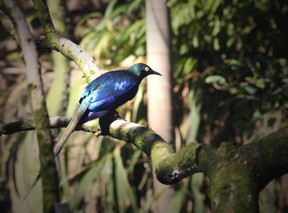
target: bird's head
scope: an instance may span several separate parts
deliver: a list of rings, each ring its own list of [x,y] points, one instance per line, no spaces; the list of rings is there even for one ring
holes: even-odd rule
[[[162,76],[161,74],[157,72],[152,69],[147,65],[143,63],[138,63],[136,64],[135,64],[129,68],[128,69],[128,70],[133,72],[134,73],[139,77],[142,79],[149,75],[154,74]]]

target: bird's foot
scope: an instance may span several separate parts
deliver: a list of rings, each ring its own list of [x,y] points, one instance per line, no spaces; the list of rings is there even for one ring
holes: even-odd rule
[[[109,132],[110,125],[113,121],[121,119],[124,119],[120,117],[118,112],[115,110],[111,112],[100,118],[99,119],[99,123],[101,130],[101,135],[107,135],[111,134]]]

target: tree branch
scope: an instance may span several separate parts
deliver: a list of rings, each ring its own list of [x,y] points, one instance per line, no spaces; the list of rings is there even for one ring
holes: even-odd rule
[[[200,149],[203,144],[195,143],[191,143],[187,146],[179,151],[175,153],[169,144],[165,141],[157,134],[152,130],[143,126],[138,124],[132,123],[122,120],[116,120],[111,123],[109,130],[110,136],[133,144],[150,157],[153,165],[154,165],[156,174],[158,180],[164,184],[174,184],[178,182],[182,179],[190,175],[201,171],[197,163],[197,153]]]
[[[77,126],[75,130],[80,130],[98,134],[101,132],[107,132],[106,128],[108,128],[108,134],[112,137],[133,144],[151,158],[152,163],[155,167],[158,180],[165,184],[174,184],[178,182],[182,179],[190,175],[201,171],[197,163],[199,154],[201,151],[202,161],[205,162],[209,162],[209,160],[203,160],[212,154],[210,152],[213,148],[195,142],[190,144],[179,151],[175,153],[169,144],[165,141],[157,134],[152,130],[142,125],[125,121],[114,117],[111,118],[111,114],[100,118],[99,124],[97,121],[91,121],[79,126]],[[0,134],[12,134],[16,132],[34,130],[35,126],[34,121],[32,119],[24,121],[18,121],[11,123],[0,123]],[[66,127],[72,118],[70,117],[58,117],[50,117],[50,128],[55,128]]]
[[[182,179],[190,175],[200,171],[200,169],[197,165],[197,161],[198,153],[205,145],[197,143],[191,143],[186,147],[175,153],[169,144],[165,141],[157,134],[152,130],[142,125],[125,121],[120,119],[112,120],[109,117],[110,115],[100,118],[100,124],[104,121],[111,120],[108,126],[102,126],[100,131],[98,121],[91,121],[79,126],[77,126],[75,130],[79,130],[99,134],[106,131],[105,128],[109,127],[109,136],[132,144],[141,150],[150,157],[153,165],[155,166],[157,177],[163,184],[174,184],[178,182]],[[35,124],[33,119],[24,121],[19,121],[8,123],[0,122],[0,134],[11,134],[22,131],[35,130]],[[59,116],[55,117],[50,117],[50,128],[55,128],[66,127],[69,123],[72,117],[62,117]]]
[[[210,181],[212,208],[213,212],[229,213],[234,212],[241,212],[252,213],[259,212],[258,199],[259,191],[270,181],[288,172],[288,128],[286,127],[276,131],[273,133],[256,141],[243,146],[229,142],[222,142],[220,146],[215,151],[210,165],[203,170],[208,174]],[[201,169],[203,168],[201,162],[202,160],[200,156],[199,161],[199,165]]]
[[[18,121],[9,123],[5,123],[1,121],[0,122],[0,135],[10,135],[18,132],[25,131],[35,130],[35,123],[33,119],[29,119],[25,121]],[[57,116],[53,117],[50,117],[49,122],[50,120],[50,124],[49,128],[62,128],[67,127],[67,126],[72,118],[73,117],[65,116]],[[75,130],[79,130],[94,133],[99,133],[99,125],[96,124],[98,123],[93,123],[89,122],[84,124],[80,126],[77,126]]]
[[[100,70],[96,64],[95,59],[87,52],[82,48],[68,39],[59,35],[55,29],[50,16],[46,1],[38,0],[33,0],[36,11],[45,32],[45,36],[51,46],[64,55],[76,63],[83,72],[86,79],[88,83],[96,77],[101,74]]]
[[[239,154],[236,159],[243,164],[248,166],[253,173],[258,184],[258,189],[260,190],[267,184],[272,180],[288,172],[288,127],[285,127],[272,133],[267,136],[252,143],[246,145],[239,148]]]

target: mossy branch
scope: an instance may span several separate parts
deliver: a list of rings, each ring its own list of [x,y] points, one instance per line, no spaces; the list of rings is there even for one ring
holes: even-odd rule
[[[46,1],[38,0],[33,0],[34,6],[40,21],[43,27],[45,32],[45,36],[49,44],[56,50],[60,52],[67,57],[76,63],[83,72],[86,79],[88,83],[96,77],[101,74],[100,70],[97,65],[95,59],[85,50],[70,40],[58,34],[58,33],[55,29],[50,16],[48,7],[47,6]]]
[[[257,190],[259,190],[274,178],[279,176],[288,172],[288,159],[282,157],[288,155],[288,128],[284,128],[261,139],[249,144],[241,146],[232,143],[224,142],[218,149],[212,146],[194,142],[190,143],[185,147],[175,153],[169,144],[164,141],[157,133],[145,126],[119,119],[110,119],[106,117],[100,119],[100,124],[103,119],[101,127],[97,120],[89,122],[75,128],[76,131],[84,131],[99,134],[103,132],[114,138],[122,140],[127,142],[133,144],[145,153],[151,158],[153,164],[156,168],[157,177],[162,182],[166,184],[173,184],[190,175],[197,172],[203,172],[209,176],[214,176],[212,175],[221,171],[219,162],[229,160],[228,164],[234,163],[245,167],[253,173],[257,182]],[[22,131],[34,130],[35,126],[34,119],[24,121],[20,121],[9,123],[0,122],[0,134],[11,134]],[[55,117],[50,117],[50,128],[57,128],[66,127],[70,121],[72,117],[64,117],[59,116]],[[214,166],[218,163],[218,167]]]
[[[238,154],[236,159],[244,165],[246,165],[253,173],[255,179],[259,190],[261,189],[272,180],[288,172],[288,127],[284,127],[272,133],[267,136],[260,139],[252,143],[239,147]]]
[[[35,123],[34,119],[27,119],[29,120],[21,121],[17,121],[9,123],[7,123],[0,121],[0,135],[9,135],[14,134],[18,132],[35,130]],[[54,117],[50,117],[49,122],[50,123],[49,128],[53,129],[54,128],[62,128],[67,127],[67,126],[72,118],[73,117],[67,116],[56,116]],[[79,130],[94,133],[99,133],[99,127],[97,124],[89,122],[80,126],[77,126],[75,130]]]
[[[118,119],[112,121],[108,128],[109,128],[109,136],[133,144],[141,150],[151,158],[152,162],[156,169],[157,178],[163,183],[168,184],[174,184],[178,182],[182,179],[192,174],[200,171],[200,170],[196,162],[197,153],[203,145],[195,142],[175,153],[169,144],[165,141],[157,134],[152,130],[142,125],[125,121],[125,120]],[[8,123],[0,122],[0,134],[13,134],[17,132],[35,130],[35,123],[33,119],[30,119],[25,121],[19,121]],[[77,126],[75,130],[79,130],[94,133],[98,135],[106,130],[100,128],[100,124],[96,121],[88,122],[80,126]],[[55,117],[50,117],[50,128],[57,128],[66,127],[69,123],[72,117],[62,117],[59,116]],[[107,116],[100,120],[104,120],[107,121]]]
[[[109,131],[109,135],[113,137],[133,144],[141,150],[150,157],[153,165],[154,165],[156,174],[158,180],[164,184],[174,184],[178,182],[182,179],[190,175],[201,171],[199,167],[196,162],[197,156],[197,150],[204,144],[195,143],[191,143],[186,147],[175,153],[169,144],[157,134],[152,130],[142,125],[137,124],[128,122],[123,120],[115,120],[110,124]]]

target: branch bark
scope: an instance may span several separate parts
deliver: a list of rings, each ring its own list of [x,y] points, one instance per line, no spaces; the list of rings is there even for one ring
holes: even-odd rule
[[[132,143],[148,155],[156,169],[156,175],[159,181],[165,184],[173,184],[190,175],[202,171],[210,178],[210,184],[212,208],[213,212],[225,213],[238,212],[259,212],[258,195],[260,190],[270,181],[288,172],[288,127],[281,129],[261,139],[249,144],[242,146],[233,143],[225,142],[221,143],[219,148],[208,145],[192,142],[177,152],[174,153],[169,145],[159,136],[155,132],[140,125],[126,122],[127,121],[116,120],[109,125],[110,136]]]
[[[55,29],[50,16],[46,1],[38,0],[33,0],[34,6],[36,10],[37,14],[44,29],[46,38],[49,43],[53,48],[61,53],[68,58],[75,62],[83,72],[87,82],[91,82],[94,78],[101,74],[100,70],[96,64],[95,58],[94,58],[87,52],[82,48],[68,39],[59,35]]]
[[[195,142],[175,153],[172,148],[168,143],[152,130],[142,125],[115,118],[108,115],[101,118],[99,122],[95,121],[91,121],[79,126],[77,126],[75,130],[79,130],[93,133],[99,135],[103,132],[114,138],[133,144],[151,158],[152,163],[155,167],[158,180],[165,184],[175,184],[184,178],[190,175],[201,171],[197,164],[196,160],[198,155],[197,152],[201,149],[208,153],[209,148],[206,145]],[[17,132],[35,130],[35,123],[33,119],[30,119],[25,121],[18,121],[10,123],[6,123],[0,122],[0,134],[13,134]],[[59,116],[55,117],[50,117],[50,128],[57,128],[66,127],[69,123],[72,117],[64,117]],[[203,158],[207,156],[203,154]],[[102,124],[100,127],[99,123]]]
[[[5,123],[0,121],[0,135],[10,135],[18,132],[25,131],[35,130],[35,123],[34,119],[29,119],[25,121],[18,121],[9,123]],[[56,116],[54,117],[50,117],[49,122],[50,123],[49,128],[56,128],[67,127],[67,126],[72,118],[73,117],[67,116]],[[81,126],[77,126],[75,130],[80,130],[93,133],[100,133],[99,130],[99,125],[96,124],[98,123],[88,122],[90,123],[86,123]]]

